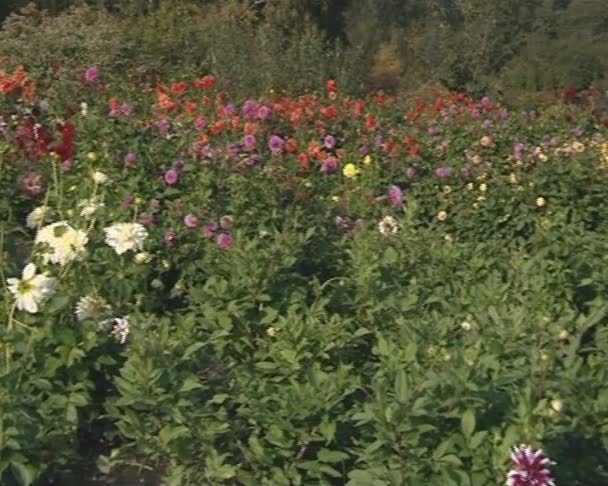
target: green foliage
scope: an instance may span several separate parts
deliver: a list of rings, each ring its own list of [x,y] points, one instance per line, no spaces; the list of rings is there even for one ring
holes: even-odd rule
[[[557,105],[538,114],[508,112],[490,100],[476,101],[448,92],[413,111],[410,101],[375,97],[356,100],[337,92],[294,98],[272,95],[255,101],[272,109],[266,120],[255,118],[257,162],[242,144],[244,125],[231,114],[229,103],[240,114],[248,97],[223,98],[224,82],[197,87],[190,77],[169,78],[166,92],[176,106],[163,112],[156,92],[147,85],[135,86],[102,65],[99,80],[83,82],[83,67],[40,75],[38,104],[28,103],[11,92],[1,98],[2,142],[0,149],[0,271],[3,293],[0,317],[0,483],[12,486],[87,477],[153,473],[172,485],[472,485],[500,483],[509,467],[509,448],[523,442],[543,447],[555,461],[558,484],[600,486],[608,479],[605,450],[608,444],[608,368],[606,235],[607,135],[581,108]],[[34,241],[48,221],[31,222],[33,209],[49,205],[54,221],[66,221],[52,237],[69,235],[68,223],[88,236],[82,255],[62,264],[49,260],[49,243]],[[55,128],[67,105],[78,108],[71,116],[77,142],[69,163],[43,149],[37,156],[24,149],[47,129],[54,143],[66,135]],[[297,22],[296,15],[277,7],[261,26],[249,22],[251,40],[268,42],[268,51],[255,58],[269,68],[274,33]],[[300,63],[301,79],[270,75],[264,81],[304,86],[327,74],[322,68],[310,72],[304,59],[321,44],[303,50],[286,35],[282,49]],[[107,232],[115,223],[146,221],[146,237],[141,247],[118,252]],[[58,279],[53,296],[44,294],[37,314],[19,308],[23,292],[48,277]],[[328,155],[315,157],[311,145],[328,145],[329,133],[338,140],[336,172],[320,171]],[[185,48],[163,6],[153,21],[177,40],[168,50]],[[26,263],[36,263],[41,279],[12,284]],[[270,137],[277,136],[296,147],[277,154],[269,148]],[[32,172],[42,180],[40,193],[32,193],[22,179]],[[403,205],[386,195],[391,184],[403,189]],[[302,36],[318,32],[311,22],[299,31]],[[231,24],[217,28],[228,44]],[[232,237],[232,244],[220,245],[219,232]],[[120,335],[119,323],[128,322],[129,335]],[[217,60],[216,69],[229,69],[229,60]],[[120,113],[107,112],[117,96]],[[93,309],[82,304],[84,296],[97,303]],[[29,133],[33,115],[40,125]],[[335,118],[323,109],[336,106]],[[172,167],[178,180],[166,177]],[[353,109],[359,101],[364,117]]]
[[[120,74],[148,80],[170,76],[174,69],[195,74],[201,70],[210,70],[229,81],[232,93],[262,94],[271,89],[292,91],[312,90],[328,77],[336,78],[342,87],[352,93],[360,93],[361,87],[410,92],[427,83],[478,93],[490,90],[515,95],[532,91],[549,91],[569,85],[581,87],[604,82],[606,70],[608,23],[604,0],[578,0],[567,2],[516,0],[428,0],[422,1],[364,0],[314,1],[198,0],[60,1],[38,1],[8,17],[0,34],[0,54],[10,56],[19,51],[20,60],[34,72],[56,62],[72,66],[99,65]]]

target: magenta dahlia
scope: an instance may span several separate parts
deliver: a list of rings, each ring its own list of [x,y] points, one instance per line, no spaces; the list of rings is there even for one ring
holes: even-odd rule
[[[506,486],[556,486],[548,466],[555,464],[543,454],[542,450],[523,444],[518,447],[514,447],[511,455],[512,463],[512,467],[507,476]]]

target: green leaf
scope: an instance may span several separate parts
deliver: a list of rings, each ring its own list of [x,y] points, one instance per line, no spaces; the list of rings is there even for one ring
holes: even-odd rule
[[[285,349],[287,350],[282,350],[280,353],[283,358],[291,364],[296,365],[298,364],[297,355],[295,351],[293,350]]]
[[[323,472],[328,475],[335,478],[339,478],[343,476],[342,475],[341,473],[335,469],[327,465],[323,464],[322,463],[319,467],[319,471]]]
[[[362,470],[355,470],[350,472],[348,476],[349,478],[348,486],[368,486],[374,482],[374,478],[369,472]]]
[[[14,474],[22,486],[28,486],[33,483],[34,479],[34,472],[32,468],[20,462],[11,462],[11,469],[13,470]]]
[[[436,460],[445,455],[445,454],[449,449],[452,445],[452,440],[450,439],[446,439],[437,447],[433,453],[433,458]]]
[[[371,333],[371,331],[365,328],[359,328],[353,333],[352,337],[356,338],[361,337],[365,335],[367,335]]]
[[[502,320],[494,306],[490,306],[488,309],[488,313],[493,322],[498,326],[502,326]]]
[[[416,360],[417,350],[417,345],[415,342],[411,342],[406,346],[404,356],[405,361],[410,362],[412,362]]]
[[[454,465],[457,466],[461,466],[462,462],[456,455],[452,454],[448,454],[439,458],[438,461],[441,462]]]
[[[326,441],[327,444],[334,439],[336,428],[335,422],[331,421],[326,417],[319,425],[319,432],[322,434]]]
[[[182,385],[179,390],[180,393],[187,392],[198,388],[202,388],[201,384],[196,376],[188,376],[184,381]]]
[[[166,446],[172,441],[178,438],[182,437],[186,437],[190,435],[190,430],[186,427],[182,425],[176,426],[168,425],[163,427],[159,433],[158,436],[162,444]]]
[[[265,308],[266,316],[261,320],[261,324],[267,324],[265,325],[271,324],[275,321],[278,315],[278,311],[275,309],[270,307],[266,307],[268,308]]]
[[[187,347],[183,355],[183,359],[187,359],[193,354],[201,348],[204,347],[205,344],[201,342],[195,342]]]
[[[463,433],[465,437],[470,438],[474,432],[476,424],[475,415],[473,411],[467,409],[464,413],[461,419],[461,428]]]
[[[259,459],[261,459],[267,456],[266,452],[261,444],[259,440],[256,436],[250,436],[248,443],[249,443],[249,448],[253,455],[255,456]]]
[[[44,310],[50,314],[54,314],[58,312],[64,308],[69,304],[70,300],[68,296],[57,294],[51,299],[49,301]]]
[[[208,403],[222,404],[223,403],[231,396],[227,394],[215,394]]]
[[[319,450],[317,457],[318,457],[319,461],[327,463],[335,463],[340,462],[345,460],[349,457],[346,453],[339,451],[334,451],[323,448]]]
[[[394,385],[395,389],[396,398],[400,403],[405,404],[409,399],[409,387],[407,377],[405,371],[401,369],[397,371]]]
[[[398,260],[398,255],[397,251],[393,248],[388,246],[385,250],[383,257],[383,263],[386,265],[394,265]]]
[[[469,445],[470,449],[474,450],[478,448],[481,444],[487,435],[488,432],[484,430],[485,431],[480,431],[474,434],[471,439]]]
[[[261,369],[268,370],[272,370],[277,368],[279,366],[275,363],[266,361],[264,361],[256,363],[256,367]]]

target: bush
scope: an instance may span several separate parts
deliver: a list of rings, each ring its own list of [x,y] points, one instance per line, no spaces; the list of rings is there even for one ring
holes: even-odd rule
[[[340,83],[328,81],[322,94],[298,96],[268,95],[260,99],[231,97],[212,75],[171,79],[152,90],[134,85],[101,69],[64,70],[38,86],[38,98],[27,102],[8,65],[2,75],[1,270],[5,285],[2,327],[0,470],[3,485],[98,475],[109,477],[126,468],[158,472],[165,484],[351,484],[495,484],[509,469],[509,448],[520,443],[541,447],[558,463],[553,469],[558,484],[603,485],[606,480],[606,293],[605,240],[608,224],[601,210],[606,193],[608,154],[605,127],[596,127],[582,107],[557,105],[539,114],[510,112],[487,97],[476,101],[458,93],[438,93],[412,103],[377,93],[360,99],[342,95]]]

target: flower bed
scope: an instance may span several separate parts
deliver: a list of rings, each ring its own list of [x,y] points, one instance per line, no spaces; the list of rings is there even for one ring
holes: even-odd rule
[[[333,81],[322,92],[294,97],[272,93],[261,99],[233,100],[212,75],[149,87],[136,86],[91,67],[79,73],[54,72],[37,84],[20,68],[0,76],[1,277],[5,284],[0,335],[3,356],[0,383],[0,476],[3,484],[28,484],[74,471],[107,475],[127,465],[160,471],[164,484],[473,485],[493,484],[532,485],[606,483],[608,399],[606,307],[608,276],[606,261],[608,162],[607,131],[581,107],[562,102],[531,114],[511,111],[487,97],[475,101],[461,94],[441,93],[412,103],[379,93],[360,100],[341,94]],[[539,452],[541,444],[556,465]]]

